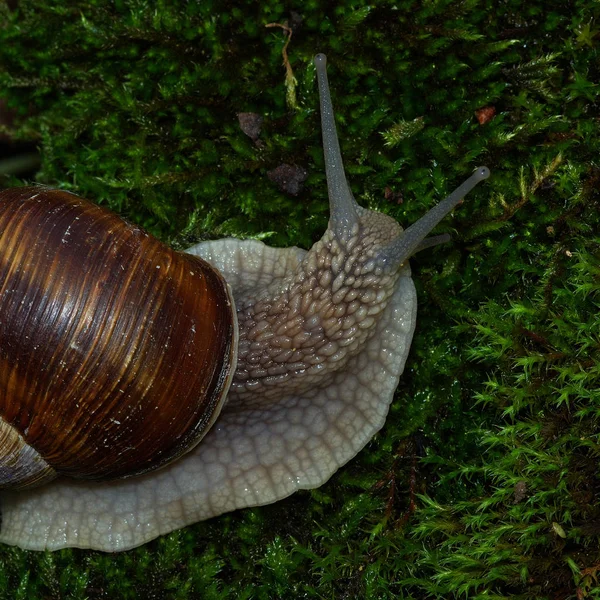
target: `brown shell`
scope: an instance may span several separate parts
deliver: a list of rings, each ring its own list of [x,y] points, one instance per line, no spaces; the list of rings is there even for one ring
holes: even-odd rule
[[[31,447],[59,474],[88,479],[111,479],[144,472],[171,461],[197,443],[219,412],[233,368],[235,325],[231,298],[225,280],[201,258],[171,250],[155,238],[104,209],[66,192],[38,187],[8,189],[0,193],[0,416],[0,445],[14,446],[15,434],[3,445],[8,424],[22,437],[28,452]],[[12,455],[0,465],[0,484],[10,485]]]

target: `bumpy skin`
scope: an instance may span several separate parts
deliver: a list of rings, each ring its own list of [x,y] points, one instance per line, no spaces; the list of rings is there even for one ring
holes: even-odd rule
[[[326,373],[344,370],[349,360],[373,333],[373,325],[393,293],[399,272],[398,265],[388,266],[381,261],[377,251],[398,236],[401,229],[395,221],[385,215],[361,209],[359,221],[344,236],[336,237],[330,227],[319,242],[312,247],[295,270],[282,279],[277,278],[267,287],[236,298],[239,328],[238,363],[231,391],[245,403],[260,406],[285,393],[300,393],[322,385]]]
[[[407,265],[399,270],[388,302],[380,312],[371,334],[358,353],[347,359],[344,370],[330,372],[321,385],[269,401],[261,394],[249,402],[246,392],[230,394],[227,404],[213,428],[198,447],[175,463],[157,472],[134,479],[99,485],[61,480],[27,492],[3,494],[0,541],[32,549],[78,547],[117,551],[137,546],[159,535],[200,520],[239,508],[270,503],[301,489],[318,487],[361,449],[383,425],[408,353],[416,319],[416,296],[409,269]],[[228,239],[198,245],[191,251],[204,257],[223,273],[241,306],[265,288],[286,287],[285,281],[295,281],[300,262],[308,255],[298,248],[274,249],[257,242]]]

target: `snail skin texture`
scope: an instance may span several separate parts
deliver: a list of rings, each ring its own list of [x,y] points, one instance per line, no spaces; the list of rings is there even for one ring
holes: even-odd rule
[[[81,216],[54,219],[49,233],[38,233],[51,265],[41,269],[46,279],[68,279],[62,261],[95,251],[120,258],[114,270],[125,269],[127,279],[156,279],[160,292],[145,292],[138,300],[120,299],[124,284],[119,273],[85,275],[86,285],[108,289],[108,300],[98,300],[95,291],[71,292],[96,306],[137,304],[151,315],[122,327],[116,316],[100,322],[105,345],[116,336],[117,347],[123,345],[123,336],[163,341],[153,344],[176,356],[160,376],[146,374],[163,365],[152,349],[126,351],[127,369],[111,366],[89,375],[98,358],[87,359],[104,346],[94,335],[90,349],[83,351],[86,381],[103,408],[82,410],[81,369],[54,363],[33,343],[36,369],[55,368],[78,385],[72,394],[77,415],[52,434],[60,438],[62,429],[72,430],[77,446],[85,455],[87,430],[98,429],[99,441],[93,443],[113,451],[118,446],[127,459],[137,451],[137,443],[120,441],[130,430],[131,423],[142,420],[140,405],[109,414],[106,438],[94,418],[109,409],[120,410],[120,394],[142,399],[159,379],[173,380],[173,395],[184,394],[193,384],[175,382],[180,376],[194,379],[178,362],[185,359],[200,314],[176,294],[169,305],[178,315],[164,333],[152,328],[168,319],[155,307],[171,294],[169,284],[143,267],[149,260],[156,271],[167,271],[168,281],[181,263],[177,278],[181,287],[191,285],[185,277],[186,268],[197,280],[202,258],[219,272],[213,278],[219,288],[220,273],[233,293],[236,313],[226,293],[217,303],[229,318],[220,326],[223,337],[234,341],[218,343],[221,358],[210,368],[204,354],[197,360],[197,370],[213,369],[224,388],[204,420],[199,443],[182,456],[179,440],[131,470],[143,474],[124,478],[119,452],[113,452],[114,473],[103,462],[96,471],[93,459],[78,473],[77,461],[59,457],[53,439],[42,444],[45,448],[23,452],[35,466],[44,454],[62,476],[31,488],[32,481],[50,478],[45,467],[24,474],[21,489],[2,489],[0,541],[27,549],[91,548],[104,551],[124,551],[183,526],[243,507],[269,504],[302,489],[319,487],[341,466],[357,454],[382,426],[405,363],[416,322],[416,296],[407,259],[418,250],[447,240],[447,236],[425,237],[478,182],[489,176],[488,168],[478,168],[458,189],[405,231],[391,217],[358,206],[345,179],[323,55],[315,56],[331,217],[324,236],[309,250],[271,248],[258,241],[224,239],[195,245],[186,253],[175,253],[110,213],[74,196],[40,187],[0,193],[0,219],[4,203],[20,194],[22,206],[58,200],[86,214],[93,213],[80,249],[55,264]],[[25,390],[21,396],[40,395],[52,415],[64,398],[48,398],[50,388],[37,381],[30,389],[19,374],[32,375],[33,366],[19,362],[4,376],[2,362],[8,354],[24,357],[20,346],[31,334],[0,335],[0,394]],[[9,244],[0,270],[0,301],[21,292],[23,306],[44,294],[26,291],[23,274],[32,265]],[[79,343],[97,319],[83,316],[68,327],[77,341],[65,342],[44,330],[56,350],[79,352]],[[4,429],[16,428],[26,417],[34,424],[37,417],[32,404],[25,411],[5,400]],[[41,426],[27,425],[8,445],[39,438]],[[124,238],[144,238],[132,260],[119,245]],[[163,428],[142,434],[142,445],[154,451],[154,437],[163,439]],[[12,226],[20,239],[33,217],[0,230],[0,243]],[[14,465],[0,464],[0,480],[7,486],[6,469],[21,472]],[[94,218],[109,225],[102,225],[108,241],[95,234]],[[50,316],[58,312],[50,298],[45,305]],[[237,368],[221,367],[218,361],[229,360]],[[60,203],[47,211],[62,215]],[[162,415],[158,402],[147,407]],[[10,276],[19,275],[18,283],[7,283]],[[172,340],[187,344],[184,352]],[[170,424],[176,417],[164,409]],[[172,392],[160,392],[161,401]]]

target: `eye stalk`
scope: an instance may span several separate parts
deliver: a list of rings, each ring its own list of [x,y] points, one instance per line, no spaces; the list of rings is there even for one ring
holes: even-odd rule
[[[335,124],[335,120],[326,70],[327,60],[325,54],[319,53],[314,58],[317,75],[319,91],[324,153],[330,208],[330,227],[338,238],[346,238],[358,222],[361,209],[355,200],[346,178]],[[380,256],[384,261],[393,264],[401,264],[415,253],[423,249],[448,241],[448,236],[437,236],[430,239],[425,238],[443,218],[480,182],[488,178],[490,174],[489,169],[484,166],[476,169],[473,174],[446,198],[415,223],[403,232],[400,236],[381,251]]]
[[[443,218],[450,213],[477,184],[490,176],[490,170],[484,166],[476,169],[473,174],[448,196],[412,225],[405,230],[402,234],[382,251],[381,256],[393,264],[401,264],[411,256],[422,249],[448,241],[439,236],[429,239],[425,238]]]
[[[345,238],[358,221],[358,211],[359,207],[354,198],[346,178],[335,122],[334,114],[329,87],[326,68],[326,56],[321,53],[315,56],[314,61],[317,73],[320,103],[323,145],[330,207],[330,227],[338,238]]]

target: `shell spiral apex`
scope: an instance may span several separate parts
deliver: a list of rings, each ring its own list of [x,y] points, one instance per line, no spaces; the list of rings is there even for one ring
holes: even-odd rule
[[[416,320],[416,296],[407,259],[417,251],[448,240],[448,235],[426,237],[477,183],[490,176],[487,167],[480,167],[450,195],[404,231],[390,216],[363,208],[354,199],[344,171],[323,53],[314,58],[318,81],[330,217],[324,236],[309,250],[271,248],[260,242],[229,239],[203,242],[179,254],[113,214],[71,194],[39,187],[8,190],[0,193],[0,458],[1,512],[0,541],[30,549],[91,548],[107,551],[124,550],[191,523],[237,509],[274,502],[296,491],[319,486],[366,445],[384,422],[409,351]]]

